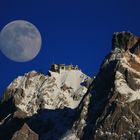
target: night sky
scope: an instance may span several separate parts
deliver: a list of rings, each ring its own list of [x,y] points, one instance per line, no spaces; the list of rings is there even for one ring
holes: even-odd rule
[[[0,52],[0,95],[2,95],[4,91],[11,81],[17,77],[17,76],[22,75],[26,72],[33,70],[40,71],[46,73],[52,63],[61,63],[79,65],[83,72],[90,76],[92,76],[98,72],[100,65],[106,54],[110,51],[111,47],[111,41],[113,32],[122,31],[130,31],[140,37],[139,25],[140,26],[140,0],[0,0],[0,31],[8,23],[14,20],[26,20],[34,24],[39,30],[41,34],[42,38],[42,46],[41,50],[39,54],[36,58],[31,61],[23,63],[20,63],[12,61],[7,58]]]

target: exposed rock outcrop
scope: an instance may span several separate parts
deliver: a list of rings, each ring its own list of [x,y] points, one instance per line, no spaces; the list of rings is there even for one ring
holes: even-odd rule
[[[87,120],[87,123],[90,123],[94,126],[85,128],[85,133],[83,139],[87,139],[102,140],[100,139],[109,140],[140,140],[140,111],[139,113],[140,107],[140,73],[139,42],[139,38],[129,32],[121,32],[119,33],[115,33],[113,37],[112,47],[112,51],[105,59],[102,65],[99,73],[93,83],[91,91],[93,89],[95,93],[92,100],[93,104],[89,107],[92,111],[89,115],[90,120]],[[92,134],[88,133],[92,131]]]
[[[11,140],[39,140],[38,134],[37,134],[29,128],[29,126],[25,123],[21,129],[14,134]]]

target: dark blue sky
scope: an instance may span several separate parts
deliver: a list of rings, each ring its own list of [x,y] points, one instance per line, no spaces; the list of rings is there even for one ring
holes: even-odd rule
[[[54,59],[54,63],[78,64],[81,69],[87,74],[91,76],[98,72],[101,63],[105,55],[110,51],[111,47],[111,40],[113,32],[120,31],[131,31],[140,37],[139,25],[140,27],[140,14],[139,10],[140,0],[0,0],[0,29],[2,29],[5,25],[11,21],[15,20],[20,19],[26,20],[33,23],[40,30],[42,37],[43,42],[42,44],[42,48],[38,56],[33,60],[29,62],[24,63],[20,63],[14,62],[8,59],[0,52],[0,94],[2,94],[4,90],[11,81],[19,75],[22,75],[26,72],[33,70],[40,70],[46,73]]]

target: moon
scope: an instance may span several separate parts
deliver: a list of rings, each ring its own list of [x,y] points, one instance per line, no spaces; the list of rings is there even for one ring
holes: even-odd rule
[[[35,58],[38,54],[41,48],[42,38],[41,40],[41,35],[38,29],[31,23],[27,21],[23,20],[16,20],[7,24],[2,30],[0,34],[0,49],[3,54],[8,58],[14,61],[19,62],[26,62],[31,60]]]

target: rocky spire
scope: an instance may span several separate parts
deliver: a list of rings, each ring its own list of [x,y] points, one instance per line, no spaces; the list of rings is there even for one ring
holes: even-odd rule
[[[135,36],[135,35],[130,32],[117,32],[113,34],[112,43],[112,47],[113,51],[115,48],[119,48],[124,50],[128,50],[135,46],[135,44],[136,46],[139,40],[139,38]]]
[[[89,110],[87,124],[85,128],[84,134],[82,139],[92,139],[97,140],[101,139],[108,140],[120,140],[127,139],[136,140],[140,139],[140,112],[139,114],[140,106],[140,69],[139,46],[139,38],[129,32],[120,32],[113,35],[112,44],[112,50],[110,54],[106,56],[106,57],[97,76],[92,85],[92,90],[95,94],[93,95],[92,106],[88,106]]]

